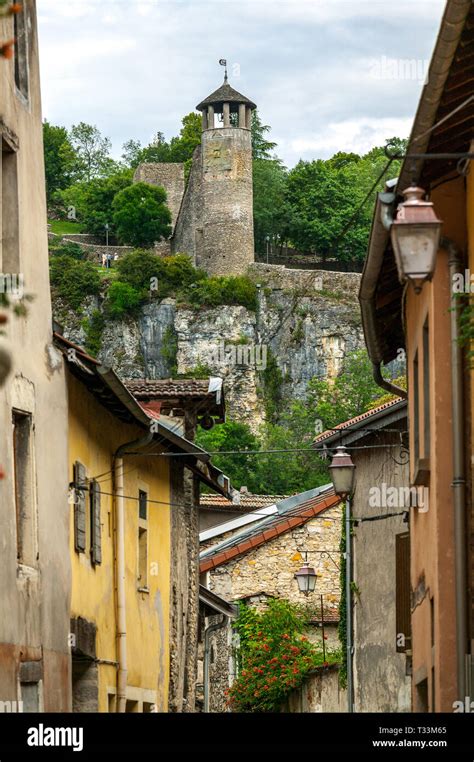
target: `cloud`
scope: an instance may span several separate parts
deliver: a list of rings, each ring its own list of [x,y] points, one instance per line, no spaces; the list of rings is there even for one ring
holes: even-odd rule
[[[298,160],[300,150],[307,159],[345,148],[336,142],[365,146],[368,140],[380,141],[386,120],[406,132],[405,125],[413,117],[422,84],[418,78],[375,76],[379,72],[390,72],[382,61],[429,60],[442,12],[443,0],[401,0],[396,4],[366,0],[167,0],[38,0],[44,114],[50,121],[68,126],[80,120],[94,123],[113,140],[115,155],[120,155],[121,144],[131,137],[146,142],[160,129],[168,138],[178,133],[182,117],[221,83],[222,71],[217,60],[227,57],[232,85],[257,103],[264,122],[272,126],[272,138],[279,141],[278,153],[289,166]]]

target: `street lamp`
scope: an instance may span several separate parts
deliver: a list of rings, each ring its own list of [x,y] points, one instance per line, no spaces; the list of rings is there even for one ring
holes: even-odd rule
[[[351,502],[350,498],[354,490],[355,476],[355,467],[349,454],[344,446],[338,446],[331,462],[330,469],[335,493],[345,501],[345,571],[346,621],[346,654],[348,713],[354,712],[353,691],[353,643],[352,620],[352,567]]]
[[[314,568],[309,566],[306,552],[305,560],[302,568],[293,575],[297,581],[300,592],[304,593],[307,596],[310,592],[314,592],[316,583],[317,575]]]
[[[329,470],[330,470],[335,494],[344,499],[348,497],[352,494],[354,487],[355,467],[349,454],[344,446],[338,446],[332,460]]]
[[[424,281],[432,279],[435,268],[436,255],[438,250],[442,221],[437,218],[432,202],[422,200],[426,192],[421,188],[412,186],[403,191],[404,201],[399,205],[396,218],[391,225],[391,239],[397,265],[400,282],[410,281],[414,287],[416,293],[420,292]]]

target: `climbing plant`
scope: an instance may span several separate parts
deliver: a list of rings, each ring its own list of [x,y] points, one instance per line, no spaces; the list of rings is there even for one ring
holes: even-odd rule
[[[239,636],[240,644],[237,655],[239,670],[238,676],[227,693],[229,708],[235,712],[279,712],[290,692],[302,685],[308,674],[318,667],[325,667],[338,661],[339,653],[328,653],[324,662],[322,651],[316,644],[310,642],[304,633],[311,615],[311,610],[282,599],[269,600],[265,610],[261,612],[251,607],[241,604],[239,615],[234,627]]]

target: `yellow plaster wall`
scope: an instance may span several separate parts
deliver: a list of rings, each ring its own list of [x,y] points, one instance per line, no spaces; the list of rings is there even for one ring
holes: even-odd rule
[[[138,688],[153,692],[158,711],[167,711],[169,671],[170,512],[170,472],[168,460],[156,456],[144,457],[124,456],[124,491],[126,496],[138,497],[138,489],[146,489],[149,499],[162,502],[148,504],[148,593],[138,591],[137,571],[138,559],[138,500],[125,500],[125,533],[128,685],[131,689],[130,698],[134,699]],[[118,446],[144,435],[143,429],[122,422],[110,414],[79,381],[69,374],[68,381],[70,418],[69,427],[69,479],[73,481],[73,464],[77,460],[85,465],[88,478],[98,477],[101,489],[102,563],[94,568],[90,560],[90,526],[86,531],[86,552],[79,554],[74,549],[73,505],[70,505],[70,550],[72,562],[72,617],[81,616],[97,625],[96,651],[98,660],[117,661],[116,634],[116,588],[114,568],[114,537],[115,519],[113,494],[112,457]],[[108,691],[116,688],[116,667],[99,663],[99,711],[108,711]]]

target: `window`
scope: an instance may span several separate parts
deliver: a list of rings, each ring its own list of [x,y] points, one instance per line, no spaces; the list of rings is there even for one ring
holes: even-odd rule
[[[10,275],[19,274],[20,267],[19,244],[19,208],[18,185],[17,156],[15,139],[8,140],[6,130],[1,134],[2,152],[2,161],[0,179],[0,196],[1,200],[0,209],[1,240],[0,245],[0,263],[2,272]]]
[[[138,580],[140,589],[147,589],[148,550],[148,515],[147,494],[144,490],[139,490],[139,502],[138,533]]]
[[[86,471],[84,465],[76,460],[73,470],[73,476],[75,497],[74,508],[74,535],[75,549],[77,553],[85,552],[86,546],[86,493],[85,489],[86,485]]]
[[[14,15],[14,36],[15,40],[14,61],[14,68],[15,82],[18,92],[22,95],[25,100],[28,100],[29,92],[28,46],[27,13],[25,5],[23,3],[23,11]]]
[[[429,338],[429,325],[427,320],[424,325],[423,330],[423,401],[424,423],[424,458],[429,458],[430,454],[430,369]]]
[[[12,414],[13,436],[13,464],[16,520],[17,558],[20,563],[31,566],[35,565],[37,559],[35,475],[32,436],[32,418],[30,414],[15,409]]]
[[[91,542],[91,560],[94,565],[101,564],[101,493],[99,484],[97,481],[93,480],[90,485],[90,520]]]

